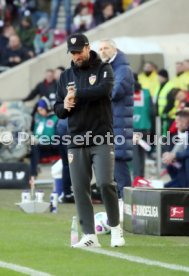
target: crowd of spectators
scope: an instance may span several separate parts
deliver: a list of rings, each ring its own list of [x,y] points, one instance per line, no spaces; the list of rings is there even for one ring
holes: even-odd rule
[[[162,161],[164,164],[172,167],[180,173],[182,166],[175,169],[177,165],[175,157],[176,155],[172,153],[173,148],[175,149],[176,142],[173,138],[179,135],[179,140],[178,144],[181,143],[181,134],[183,135],[188,130],[188,126],[181,130],[179,128],[179,124],[180,116],[186,118],[188,121],[189,113],[189,61],[187,58],[186,60],[177,62],[175,66],[176,75],[172,78],[169,77],[169,72],[164,68],[160,69],[151,61],[144,64],[143,69],[139,74],[135,85],[134,104],[135,102],[134,115],[134,125],[135,131],[138,131],[143,134],[143,139],[152,144],[152,152],[155,148],[156,140],[154,139],[156,132],[155,117],[160,117],[161,133],[162,137],[170,138],[167,143],[163,142],[161,146],[162,154]],[[134,176],[140,175],[141,177],[145,177],[144,164],[144,160],[147,155],[144,149],[137,147],[141,152],[136,151],[136,146],[135,145],[134,150],[134,161]],[[144,95],[148,93],[151,99],[146,100],[148,98]],[[188,160],[186,154],[183,160]],[[188,140],[188,133],[186,138]],[[168,173],[170,168],[168,167]],[[178,187],[182,186],[178,184]],[[184,113],[182,114],[182,109]],[[171,174],[169,175],[173,178]],[[177,185],[173,182],[175,186]],[[188,181],[186,185],[188,186]]]
[[[164,68],[159,70],[156,65],[152,62],[147,62],[144,64],[143,71],[139,73],[138,79],[140,84],[143,89],[147,89],[150,93],[154,104],[155,115],[161,117],[162,127],[162,134],[166,134],[167,130],[169,130],[175,118],[175,115],[178,109],[183,108],[187,104],[188,106],[189,98],[189,60],[185,59],[187,60],[176,62],[176,74],[173,78],[169,79],[169,72]]]
[[[78,1],[73,10],[72,8],[70,0],[5,0],[0,0],[0,73],[12,67],[40,54],[64,42],[66,38],[70,33],[77,32],[84,32],[100,24],[105,22],[126,11],[148,0],[121,0],[117,1],[113,0],[94,0],[96,1],[84,0]],[[65,26],[58,28],[57,21],[60,8],[63,3],[64,13],[65,11]]]

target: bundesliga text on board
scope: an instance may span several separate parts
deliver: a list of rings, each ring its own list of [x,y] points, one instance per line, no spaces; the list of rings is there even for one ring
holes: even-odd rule
[[[129,215],[129,216],[133,215],[134,216],[143,217],[158,218],[159,216],[158,206],[142,205],[133,204],[133,205],[128,204],[124,204],[124,208],[125,214]]]

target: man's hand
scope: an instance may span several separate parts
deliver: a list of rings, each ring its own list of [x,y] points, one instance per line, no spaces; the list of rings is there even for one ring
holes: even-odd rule
[[[164,164],[169,165],[175,161],[175,156],[176,158],[175,153],[169,152],[165,152],[162,156],[162,160]]]
[[[10,57],[9,59],[9,63],[10,62],[20,63],[21,62],[21,58],[17,56],[13,56],[15,57]]]
[[[68,91],[67,95],[64,100],[64,108],[68,110],[70,113],[71,108],[74,108],[76,103],[75,91],[76,91],[75,85],[70,85],[72,86],[67,86],[67,93]]]
[[[21,58],[19,56],[15,56],[14,58],[14,62],[19,63],[21,62]]]
[[[66,109],[70,112],[71,109],[75,107],[75,95],[72,93],[68,93],[64,100],[64,108]]]
[[[71,94],[74,95],[76,90],[75,85],[70,85],[68,86],[67,87],[67,92],[70,96]]]

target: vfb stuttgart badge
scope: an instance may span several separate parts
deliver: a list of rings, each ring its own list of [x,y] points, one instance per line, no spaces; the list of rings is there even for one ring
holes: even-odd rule
[[[74,37],[72,38],[70,39],[72,40],[70,40],[72,44],[75,44],[76,42],[76,38]]]
[[[89,78],[89,82],[92,86],[96,81],[96,76],[95,75],[91,75]]]

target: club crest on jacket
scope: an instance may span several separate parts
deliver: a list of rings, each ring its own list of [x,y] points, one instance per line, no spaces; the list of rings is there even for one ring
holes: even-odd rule
[[[89,78],[89,82],[92,86],[96,81],[96,76],[95,75],[91,75]]]

